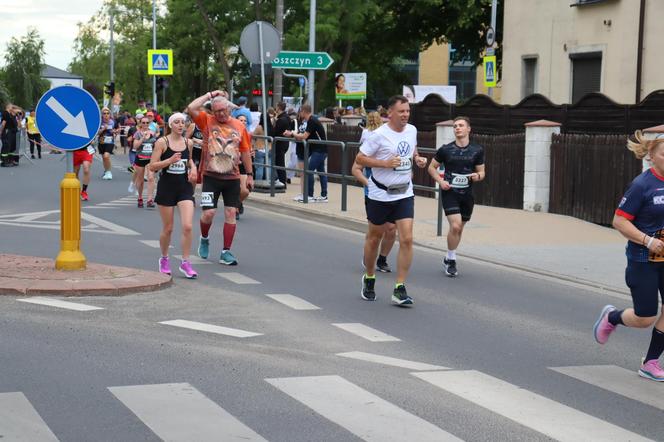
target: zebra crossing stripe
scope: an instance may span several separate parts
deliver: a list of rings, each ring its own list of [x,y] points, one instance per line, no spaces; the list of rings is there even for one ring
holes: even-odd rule
[[[635,371],[629,370],[613,365],[592,365],[590,366],[554,367],[548,367],[552,370],[636,401],[664,410],[664,397],[661,390],[653,387],[652,381],[647,381],[639,377]]]
[[[160,324],[168,325],[195,330],[224,335],[241,338],[253,337],[263,335],[260,333],[256,333],[243,330],[226,327],[192,321],[177,319],[179,320],[161,321]]]
[[[167,441],[229,441],[233,440],[252,441],[266,441],[266,440],[188,383],[108,387],[112,394],[128,408],[148,427],[160,438]]]
[[[266,296],[274,300],[295,310],[320,310],[320,308],[313,304],[312,304],[305,300],[296,296],[288,294],[266,294]]]
[[[411,374],[442,389],[538,432],[557,440],[574,442],[581,441],[648,441],[648,439],[600,419],[481,372],[473,370],[466,371],[446,371],[413,373]]]
[[[0,393],[0,438],[4,441],[57,442],[58,440],[38,413],[32,406],[26,397],[21,392],[13,392],[9,393]]]
[[[75,303],[71,302],[48,298],[40,297],[29,297],[31,298],[17,299],[17,301],[22,302],[48,306],[65,309],[77,311],[86,311],[103,310],[103,308],[88,305],[79,303]]]
[[[375,329],[360,323],[333,323],[332,325],[363,338],[372,342],[394,342],[401,340],[391,335],[386,334]]]
[[[226,279],[234,283],[239,284],[261,284],[260,282],[255,280],[240,273],[234,272],[225,272],[223,273],[214,273],[218,276]]]
[[[339,353],[335,355],[337,356],[370,362],[418,371],[447,370],[450,368],[441,366],[395,358],[381,355],[356,351],[353,352]]]
[[[457,437],[369,392],[339,376],[320,376],[266,379],[267,382],[310,408],[327,419],[339,425],[365,441],[395,442],[408,441],[428,442],[461,441]]]
[[[213,262],[199,257],[194,255],[190,255],[188,259],[190,263],[195,265],[208,264],[213,264]],[[183,259],[182,255],[174,255],[174,259],[175,258],[181,261]]]

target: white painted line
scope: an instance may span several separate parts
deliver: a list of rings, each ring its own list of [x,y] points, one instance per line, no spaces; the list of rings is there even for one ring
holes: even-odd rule
[[[190,255],[189,260],[191,264],[199,265],[202,264],[213,264],[213,262],[199,257],[194,255]],[[182,259],[182,255],[174,255],[174,259],[175,258],[181,261]]]
[[[351,352],[338,353],[337,356],[386,365],[404,368],[411,370],[419,371],[448,370],[451,368],[436,365],[401,359],[375,354],[356,351]]]
[[[128,202],[130,201],[125,202],[121,202],[117,201],[119,202],[110,202],[100,203],[96,205],[99,206],[104,207],[117,206],[132,206],[136,204],[136,202]]]
[[[664,411],[664,397],[660,388],[656,388],[651,381],[639,377],[635,371],[629,370],[613,365],[596,365],[592,366],[548,367],[552,370],[609,391],[660,409]]]
[[[333,323],[332,325],[363,338],[372,342],[392,342],[401,341],[398,338],[384,333],[360,323]]]
[[[25,396],[19,392],[13,392],[11,393],[0,393],[0,439],[8,441],[26,441],[37,442],[58,441],[57,437],[53,434],[36,410],[32,406]]]
[[[229,441],[233,440],[252,441],[267,441],[188,383],[167,384],[109,387],[112,394],[128,408],[148,427],[160,438],[166,441]]]
[[[77,311],[86,311],[103,310],[103,308],[87,305],[86,304],[76,303],[55,299],[40,297],[29,297],[31,298],[17,299],[17,301],[22,302],[34,304],[43,305],[59,308]]]
[[[150,247],[159,249],[160,248],[160,244],[158,240],[140,240],[138,241]]]
[[[595,417],[483,373],[475,370],[466,371],[445,371],[412,373],[412,375],[422,379],[440,388],[534,430],[559,441],[644,441],[648,439]]]
[[[320,310],[320,308],[313,304],[312,304],[305,300],[296,296],[288,294],[266,294],[266,296],[291,308],[297,310]]]
[[[458,441],[461,440],[430,423],[363,389],[339,376],[313,376],[305,377],[265,379],[269,383],[331,421],[341,426],[363,440],[387,442],[394,441],[415,441],[422,442]]]
[[[234,283],[239,284],[261,284],[260,282],[253,279],[242,274],[235,272],[225,272],[223,273],[214,273],[218,276],[226,279]]]
[[[173,320],[158,322],[161,324],[174,326],[184,328],[218,334],[241,338],[253,337],[263,335],[260,333],[256,333],[243,330],[226,327],[191,321],[177,319],[179,320]]]

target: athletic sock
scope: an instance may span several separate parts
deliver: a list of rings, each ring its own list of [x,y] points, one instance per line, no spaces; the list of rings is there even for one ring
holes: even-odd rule
[[[661,356],[664,351],[664,332],[661,331],[653,327],[652,336],[649,348],[647,354],[645,358],[645,362],[655,359],[656,361]]]
[[[375,273],[374,275],[369,275],[365,273],[364,278],[367,279],[376,279]]]
[[[456,250],[448,250],[447,252],[446,259],[449,260],[456,260]]]
[[[231,248],[236,228],[236,224],[224,223],[223,230],[223,246],[224,250],[228,250]]]
[[[395,289],[401,287],[399,286],[404,286],[404,283],[396,283],[395,285]]]
[[[84,191],[87,191],[88,186],[87,184],[83,184],[82,186],[82,190]]]
[[[200,226],[201,236],[204,238],[208,238],[210,229],[212,224],[207,224],[202,221],[200,221]]]
[[[624,325],[623,321],[621,316],[624,310],[613,310],[615,311],[611,311],[608,315],[608,322],[613,325],[615,326],[620,325]]]

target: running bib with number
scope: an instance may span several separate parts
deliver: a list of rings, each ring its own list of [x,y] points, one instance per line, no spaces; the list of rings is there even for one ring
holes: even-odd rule
[[[95,154],[95,150],[93,146],[91,145],[90,144],[87,148],[87,152],[92,155],[94,155]]]
[[[409,157],[401,157],[401,164],[393,169],[396,173],[403,174],[410,173],[412,169],[412,159]]]
[[[176,174],[182,174],[186,173],[186,160],[180,160],[176,162],[171,164],[170,164],[167,170],[167,173]]]
[[[451,187],[460,189],[461,188],[468,188],[470,184],[469,175],[461,175],[452,173],[453,178],[451,183]]]
[[[103,139],[103,144],[114,144],[113,137],[111,136],[105,136]]]
[[[203,207],[212,207],[213,205],[213,192],[202,192],[201,195],[201,201],[200,205]]]
[[[143,154],[147,154],[151,155],[153,150],[153,147],[152,143],[143,143],[141,147],[141,150]]]

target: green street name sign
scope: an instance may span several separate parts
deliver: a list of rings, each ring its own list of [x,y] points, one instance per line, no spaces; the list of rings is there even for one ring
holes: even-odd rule
[[[285,51],[281,51],[272,61],[272,67],[282,69],[301,69],[326,70],[333,64],[333,60],[328,53],[324,52]]]

